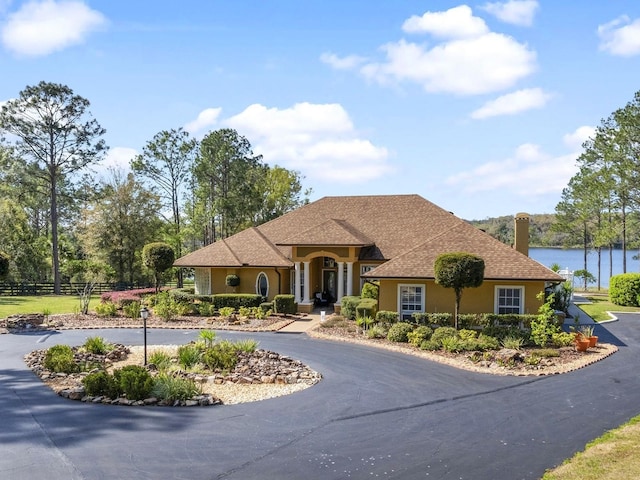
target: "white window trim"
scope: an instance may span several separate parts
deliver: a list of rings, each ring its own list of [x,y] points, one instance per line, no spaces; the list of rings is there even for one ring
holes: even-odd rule
[[[255,288],[256,294],[262,296],[262,294],[260,290],[259,280],[262,274],[266,278],[267,286],[267,292],[265,296],[264,294],[264,297],[268,297],[269,292],[270,288],[269,278],[267,274],[263,271],[260,271],[256,277]]]
[[[496,285],[494,291],[494,313],[498,315],[499,307],[499,289],[516,289],[521,291],[520,305],[518,314],[524,314],[525,292],[525,285]]]
[[[414,311],[411,313],[422,313],[425,311],[426,299],[426,284],[411,284],[401,283],[403,284],[398,284],[397,289],[397,309],[400,319],[402,319],[403,312],[402,311],[402,302],[401,289],[404,287],[420,287],[422,290],[420,311]]]

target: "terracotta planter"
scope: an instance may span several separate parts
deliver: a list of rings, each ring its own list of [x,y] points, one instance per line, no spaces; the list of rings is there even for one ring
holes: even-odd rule
[[[589,343],[589,347],[594,347],[597,345],[598,337],[596,336],[590,336],[592,337],[588,337]]]
[[[589,339],[584,337],[578,337],[580,338],[576,338],[575,344],[576,346],[576,350],[582,352],[586,351],[589,347],[590,343]]]

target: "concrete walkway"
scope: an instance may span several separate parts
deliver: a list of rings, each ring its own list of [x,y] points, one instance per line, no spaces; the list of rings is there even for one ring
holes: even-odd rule
[[[298,334],[303,333],[319,325],[321,321],[321,317],[320,313],[312,313],[301,319],[295,321],[277,331],[277,333],[283,333]]]

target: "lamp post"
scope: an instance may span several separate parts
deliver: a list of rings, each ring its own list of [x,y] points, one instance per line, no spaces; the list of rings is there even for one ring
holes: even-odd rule
[[[143,306],[140,311],[140,315],[143,320],[143,331],[144,353],[144,364],[146,367],[147,363],[147,319],[149,315],[149,311],[147,308]]]

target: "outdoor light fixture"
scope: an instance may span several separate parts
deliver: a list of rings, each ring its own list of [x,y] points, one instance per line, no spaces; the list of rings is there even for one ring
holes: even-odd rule
[[[143,320],[143,331],[144,353],[144,364],[146,367],[147,363],[147,319],[149,315],[149,311],[147,308],[143,306],[140,311],[140,315]]]

